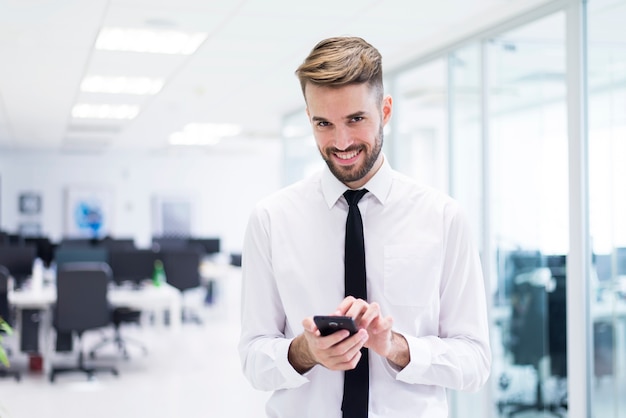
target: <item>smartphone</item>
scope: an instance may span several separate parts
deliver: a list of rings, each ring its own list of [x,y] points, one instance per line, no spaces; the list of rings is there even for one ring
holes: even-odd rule
[[[331,334],[337,331],[342,329],[346,329],[350,331],[350,335],[356,334],[357,330],[356,326],[352,317],[346,316],[323,316],[314,316],[314,321],[320,332],[322,336],[326,336]]]

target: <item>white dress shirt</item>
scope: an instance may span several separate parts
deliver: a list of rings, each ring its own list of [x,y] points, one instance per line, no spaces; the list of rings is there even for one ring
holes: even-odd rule
[[[434,189],[418,185],[412,179],[392,170],[387,161],[364,187],[369,191],[358,204],[363,218],[366,261],[368,301],[379,302],[383,316],[393,316],[393,329],[407,338],[411,361],[402,371],[369,349],[370,385],[369,417],[402,418],[413,417],[448,417],[446,389],[478,390],[488,378],[491,361],[484,284],[478,253],[469,231],[467,220],[455,201]],[[239,348],[244,374],[255,388],[274,392],[267,403],[266,412],[269,417],[340,418],[343,387],[343,371],[330,371],[319,364],[302,376],[287,362],[290,342],[303,331],[302,320],[306,317],[333,313],[344,297],[344,250],[345,228],[348,206],[342,194],[347,188],[325,168],[320,173],[290,186],[262,200],[250,216],[243,249],[242,330]]]

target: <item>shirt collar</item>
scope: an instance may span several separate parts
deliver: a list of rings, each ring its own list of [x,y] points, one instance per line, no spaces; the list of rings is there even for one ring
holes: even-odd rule
[[[392,181],[392,170],[385,156],[383,163],[377,173],[362,187],[367,189],[381,204],[384,204],[390,192]],[[325,200],[329,208],[332,208],[343,194],[349,188],[341,182],[332,174],[326,165],[322,171],[321,184],[322,192]]]

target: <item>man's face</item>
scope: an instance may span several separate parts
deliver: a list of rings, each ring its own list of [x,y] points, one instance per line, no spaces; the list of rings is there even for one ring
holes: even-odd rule
[[[382,164],[383,158],[381,153],[383,138],[383,128],[391,116],[391,98],[386,96],[380,104],[376,93],[366,84],[349,85],[337,88],[325,87],[308,84],[305,91],[308,115],[311,122],[318,149],[334,176],[351,188],[358,188],[363,186],[375,173]]]

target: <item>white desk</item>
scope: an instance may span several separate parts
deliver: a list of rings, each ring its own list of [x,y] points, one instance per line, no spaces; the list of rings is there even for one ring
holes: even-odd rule
[[[113,307],[127,307],[138,310],[151,312],[156,315],[160,323],[165,325],[165,318],[169,316],[169,331],[177,331],[181,328],[182,306],[181,292],[166,283],[158,287],[148,284],[138,289],[112,286],[108,291],[108,299]],[[52,285],[37,289],[10,290],[8,296],[9,304],[18,310],[16,332],[18,340],[21,332],[21,310],[30,309],[41,311],[41,319],[38,327],[39,341],[39,351],[43,358],[43,367],[45,371],[49,370],[52,345],[51,341],[52,322],[51,307],[56,301],[56,287]]]
[[[164,284],[158,287],[146,285],[139,289],[126,288],[112,286],[108,291],[108,299],[112,306],[117,307],[122,306],[144,311],[150,311],[158,314],[165,319],[164,311],[169,311],[169,329],[178,330],[181,325],[181,293],[176,289],[168,284]],[[52,286],[47,286],[37,290],[27,289],[9,292],[8,296],[9,304],[19,310],[26,309],[36,309],[47,310],[56,300],[56,288]]]

